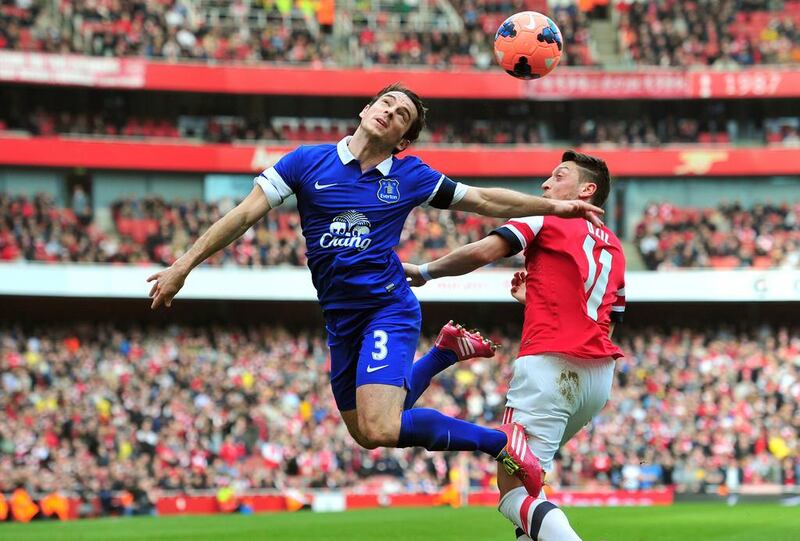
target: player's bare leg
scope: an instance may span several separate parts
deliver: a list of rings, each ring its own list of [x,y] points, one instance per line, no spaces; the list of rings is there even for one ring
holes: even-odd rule
[[[367,443],[366,448],[383,447],[396,447],[400,436],[401,418],[406,392],[404,388],[390,385],[376,384],[368,384],[357,387],[356,394],[358,429]]]
[[[524,438],[515,438],[512,444],[507,435],[507,428],[512,425],[505,425],[499,430],[484,427],[451,417],[429,408],[404,409],[405,389],[385,384],[366,384],[358,387],[356,391],[357,430],[350,431],[365,448],[384,447],[422,447],[431,451],[460,450],[480,450],[503,462],[505,468],[513,467],[513,471],[528,484],[531,479],[541,479],[541,468]],[[541,486],[540,482],[532,492],[537,494]],[[352,424],[352,413],[348,413],[349,420]]]
[[[360,446],[368,449],[376,447],[369,447],[369,442],[365,436],[361,432],[358,425],[358,414],[356,409],[351,409],[353,410],[341,411],[340,413],[351,436],[356,442]]]
[[[501,497],[499,507],[499,511],[517,526],[516,537],[518,541],[581,541],[580,537],[575,533],[563,511],[555,505],[545,499],[544,492],[535,498],[529,495],[518,478],[508,475],[502,465],[498,464],[497,481]]]

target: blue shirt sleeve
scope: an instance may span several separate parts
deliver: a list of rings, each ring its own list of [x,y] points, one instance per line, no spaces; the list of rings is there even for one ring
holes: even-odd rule
[[[441,209],[446,209],[462,198],[465,191],[465,186],[452,180],[442,173],[430,167],[426,164],[420,162],[420,177],[419,192],[422,199],[419,204]]]
[[[261,187],[269,201],[271,208],[279,206],[287,197],[299,189],[304,169],[304,158],[305,152],[304,147],[301,146],[285,155],[273,166],[267,169],[254,179],[254,183]]]

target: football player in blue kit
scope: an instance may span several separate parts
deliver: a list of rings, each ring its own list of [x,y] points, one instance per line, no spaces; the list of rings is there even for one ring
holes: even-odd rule
[[[424,125],[427,108],[414,92],[396,83],[381,90],[359,113],[360,123],[354,134],[336,143],[298,147],[255,178],[253,191],[238,205],[208,229],[181,258],[167,268],[149,277],[153,310],[162,305],[169,307],[192,269],[236,239],[291,194],[295,194],[307,248],[308,264],[324,315],[331,357],[331,385],[338,408],[354,440],[364,448],[420,446],[432,451],[455,450],[479,450],[495,458],[535,496],[541,487],[542,470],[524,438],[517,438],[513,422],[494,430],[447,416],[433,409],[412,407],[436,374],[464,358],[493,355],[494,344],[459,326],[446,324],[432,349],[414,364],[421,323],[420,307],[405,278],[404,268],[394,251],[409,213],[418,206],[458,210],[502,218],[548,215],[588,219],[598,225],[603,210],[585,202],[545,199],[499,188],[476,188],[454,181],[412,156],[396,157],[416,140]]]

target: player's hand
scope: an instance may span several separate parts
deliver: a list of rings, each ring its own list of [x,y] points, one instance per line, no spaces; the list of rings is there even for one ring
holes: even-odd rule
[[[517,271],[512,278],[510,292],[513,298],[524,305],[526,301],[526,272],[522,271]]]
[[[423,285],[427,282],[422,276],[419,270],[419,266],[414,264],[408,263],[403,263],[403,267],[406,275],[406,279],[409,284],[413,287],[418,287]]]
[[[602,227],[603,223],[601,219],[604,213],[603,209],[580,200],[553,200],[555,207],[553,214],[560,217],[567,218],[583,218],[590,221],[595,227]]]
[[[183,286],[188,273],[178,268],[173,265],[148,277],[147,282],[155,282],[152,287],[148,297],[153,299],[150,309],[155,309],[162,305],[170,307],[173,299],[178,292]]]

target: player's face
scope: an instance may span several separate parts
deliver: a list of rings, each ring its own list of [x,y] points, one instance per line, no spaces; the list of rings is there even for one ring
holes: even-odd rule
[[[590,198],[596,189],[596,184],[587,182],[581,182],[579,167],[573,161],[567,161],[560,164],[554,169],[551,175],[542,185],[543,197],[561,200],[583,199]]]
[[[374,103],[365,107],[360,114],[362,128],[369,134],[384,141],[389,145],[402,149],[408,146],[409,142],[402,138],[416,119],[416,107],[408,96],[404,92],[393,91],[383,95]]]

